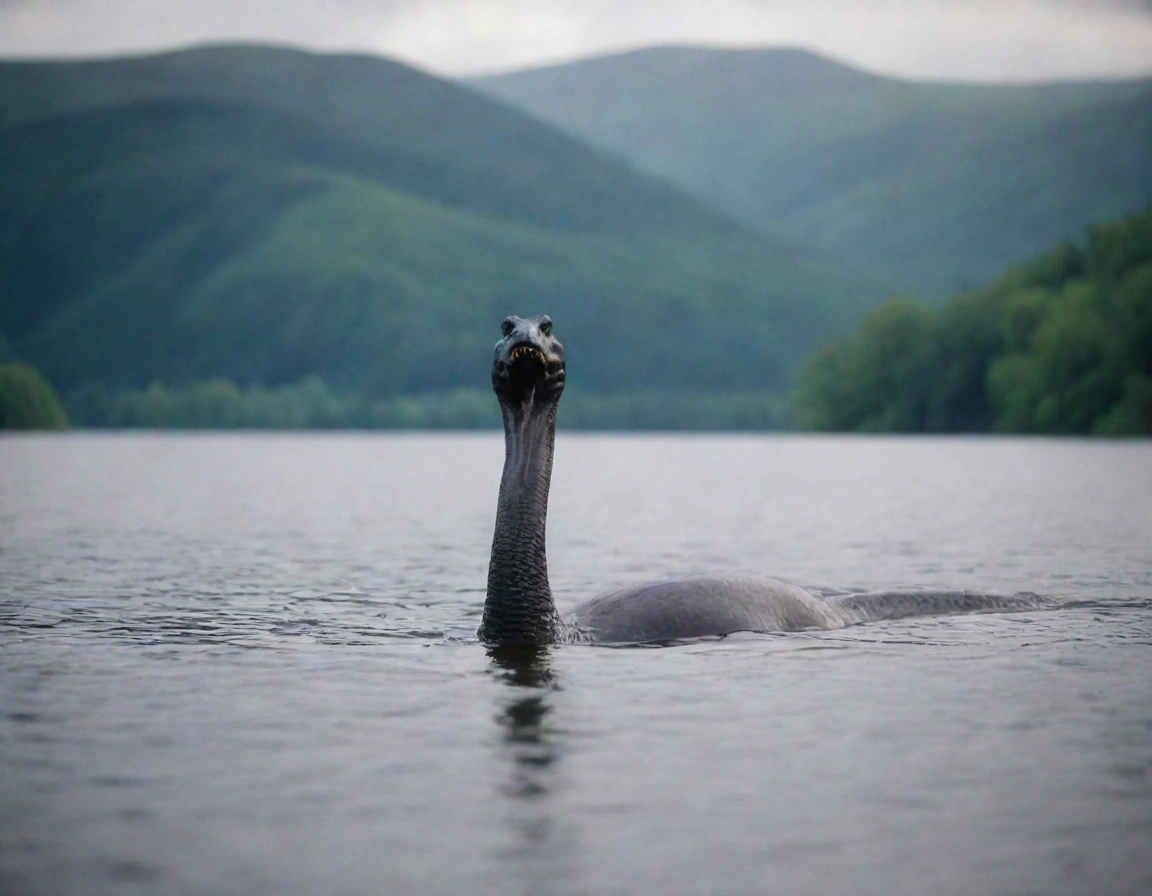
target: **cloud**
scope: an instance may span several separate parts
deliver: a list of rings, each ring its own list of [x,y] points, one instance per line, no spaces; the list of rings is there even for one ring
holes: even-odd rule
[[[0,55],[100,55],[165,48],[212,40],[265,40],[330,50],[382,52],[447,75],[497,70],[658,43],[704,43],[735,46],[798,45],[812,48],[880,72],[920,77],[947,77],[991,81],[1152,73],[1152,0],[381,0],[0,0]]]
[[[444,71],[462,71],[507,68],[582,55],[657,43],[698,42],[737,46],[796,45],[814,48],[885,73],[992,80],[1131,74],[1152,71],[1152,20],[1147,3],[1136,0],[919,0],[795,0],[786,3],[761,0],[703,0],[696,2],[577,0],[544,3],[535,0],[470,0],[460,5],[462,12],[448,16],[439,4],[423,4],[409,11],[389,47],[394,53],[411,54]]]

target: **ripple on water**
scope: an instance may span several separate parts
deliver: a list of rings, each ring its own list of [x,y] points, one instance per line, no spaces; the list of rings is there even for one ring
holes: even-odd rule
[[[562,609],[601,589],[659,576],[724,569],[756,571],[829,584],[828,594],[911,586],[1060,594],[1071,599],[1062,611],[896,620],[829,632],[729,636],[662,649],[559,648],[518,657],[490,655],[475,643],[502,447],[499,436],[81,436],[0,440],[0,738],[7,775],[0,775],[0,891],[36,896],[81,894],[504,893],[764,892],[815,893],[1145,893],[1152,879],[1147,843],[1152,817],[1152,532],[1152,444],[1029,441],[576,436],[561,432],[550,517],[549,567]]]

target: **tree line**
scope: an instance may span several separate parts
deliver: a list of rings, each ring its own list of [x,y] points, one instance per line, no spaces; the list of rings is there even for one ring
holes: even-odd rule
[[[243,389],[225,378],[173,387],[155,381],[144,389],[111,390],[101,385],[85,385],[68,394],[67,412],[74,425],[107,428],[381,429],[463,429],[500,428],[502,422],[495,397],[486,389],[466,389],[375,399],[359,393],[335,391],[319,377],[309,377],[298,383],[275,387],[254,386]],[[767,392],[711,393],[676,390],[646,390],[605,395],[576,391],[565,397],[560,410],[561,424],[569,428],[611,430],[649,429],[760,430],[780,428],[786,407],[780,396]]]
[[[989,286],[955,295],[935,310],[907,298],[893,299],[873,310],[855,332],[815,353],[801,369],[794,397],[795,421],[802,428],[824,431],[895,432],[990,432],[1116,435],[1152,434],[1152,212],[1090,227],[1082,244],[1064,244],[1028,263],[1009,270]]]
[[[728,391],[649,388],[605,394],[573,388],[561,407],[561,425],[582,429],[762,430],[786,428],[867,432],[983,432],[1116,435],[1152,434],[1152,211],[1090,228],[1081,244],[1066,244],[1009,271],[985,288],[960,293],[934,309],[907,298],[893,299],[873,310],[855,332],[819,350],[803,366],[790,403],[773,390]],[[385,396],[335,389],[316,375],[279,386],[239,385],[225,377],[170,386],[156,380],[144,388],[111,388],[98,382],[81,383],[60,401],[50,383],[29,365],[12,360],[0,364],[0,428],[61,428],[67,425],[110,428],[422,429],[498,427],[500,419],[491,392],[478,388]],[[0,336],[0,363],[14,355]]]

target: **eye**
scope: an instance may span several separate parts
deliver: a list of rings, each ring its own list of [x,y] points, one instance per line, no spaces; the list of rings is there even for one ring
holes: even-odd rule
[[[514,329],[514,323],[511,317],[508,317],[502,323],[502,332],[504,337],[506,338],[511,335]]]
[[[553,321],[545,315],[541,320],[539,327],[540,332],[547,337],[551,337],[553,330]]]

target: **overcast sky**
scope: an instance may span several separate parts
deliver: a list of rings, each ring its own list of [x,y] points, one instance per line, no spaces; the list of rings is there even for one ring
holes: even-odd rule
[[[209,40],[266,40],[319,49],[369,51],[393,56],[440,74],[453,75],[503,70],[658,43],[700,43],[736,46],[804,46],[878,72],[909,76],[989,81],[1152,74],[1152,0],[375,0],[0,0],[0,56],[104,55],[174,47]]]

